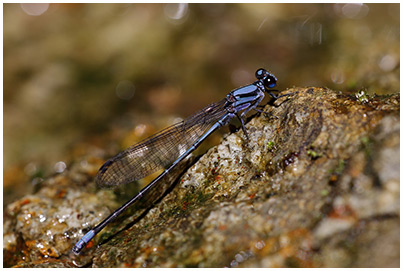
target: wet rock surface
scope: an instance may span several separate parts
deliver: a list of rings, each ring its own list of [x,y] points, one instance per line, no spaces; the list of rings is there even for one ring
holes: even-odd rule
[[[72,247],[85,232],[98,223],[120,204],[121,200],[110,190],[98,190],[92,180],[103,159],[91,157],[73,162],[64,173],[49,177],[39,185],[36,192],[6,206],[4,220],[4,262],[6,266],[35,267],[227,267],[399,267],[400,212],[399,205],[400,95],[368,97],[364,94],[348,95],[323,88],[293,88],[282,92],[292,94],[264,107],[265,113],[252,117],[246,126],[250,138],[247,143],[242,130],[225,136],[220,144],[212,148],[187,170],[160,200],[152,206],[144,204],[138,208],[133,208],[102,231],[80,256],[73,256],[70,251]],[[159,198],[167,187],[161,187],[147,198]]]

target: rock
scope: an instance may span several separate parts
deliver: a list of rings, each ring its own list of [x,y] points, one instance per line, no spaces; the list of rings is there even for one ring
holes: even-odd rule
[[[152,206],[145,204],[143,209],[132,209],[101,232],[92,247],[84,250],[82,255],[75,257],[70,252],[71,248],[85,232],[105,217],[119,205],[112,191],[96,190],[91,180],[101,163],[97,162],[89,163],[91,169],[82,169],[75,163],[64,173],[50,177],[34,195],[29,195],[7,206],[4,221],[4,262],[6,266],[37,267],[83,266],[100,267],[393,267],[399,267],[400,173],[399,161],[400,133],[400,95],[367,97],[347,95],[323,88],[293,88],[282,92],[291,94],[265,107],[265,113],[251,118],[246,127],[250,138],[247,143],[242,130],[225,136],[221,144],[212,148],[187,170],[162,198]],[[166,187],[160,187],[147,199],[150,203],[162,195]]]

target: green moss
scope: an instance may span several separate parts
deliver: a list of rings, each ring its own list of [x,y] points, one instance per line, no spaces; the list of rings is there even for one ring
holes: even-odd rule
[[[334,173],[338,174],[339,175],[344,171],[345,165],[345,161],[342,159],[340,159],[338,164],[334,171]]]
[[[358,101],[362,103],[368,103],[371,98],[374,98],[371,95],[370,96],[366,90],[360,90],[355,93],[355,96]]]
[[[269,141],[267,144],[267,149],[270,151],[274,149],[275,149],[275,143],[273,141]]]
[[[317,152],[313,150],[308,150],[307,153],[310,157],[314,159],[318,158],[322,156],[322,154]]]

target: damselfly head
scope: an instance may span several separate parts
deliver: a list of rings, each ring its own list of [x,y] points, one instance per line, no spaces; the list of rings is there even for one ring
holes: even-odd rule
[[[271,88],[275,87],[277,82],[277,78],[272,74],[265,70],[266,69],[261,68],[256,71],[256,78],[262,82],[266,89],[267,88]]]

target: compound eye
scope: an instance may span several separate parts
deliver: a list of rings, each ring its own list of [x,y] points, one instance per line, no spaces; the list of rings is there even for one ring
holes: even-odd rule
[[[272,88],[276,86],[277,80],[274,76],[269,74],[270,75],[267,75],[264,79],[264,83],[265,87],[270,88]]]
[[[265,70],[266,69],[261,68],[257,70],[255,75],[257,79],[261,80],[262,79],[269,73]]]

